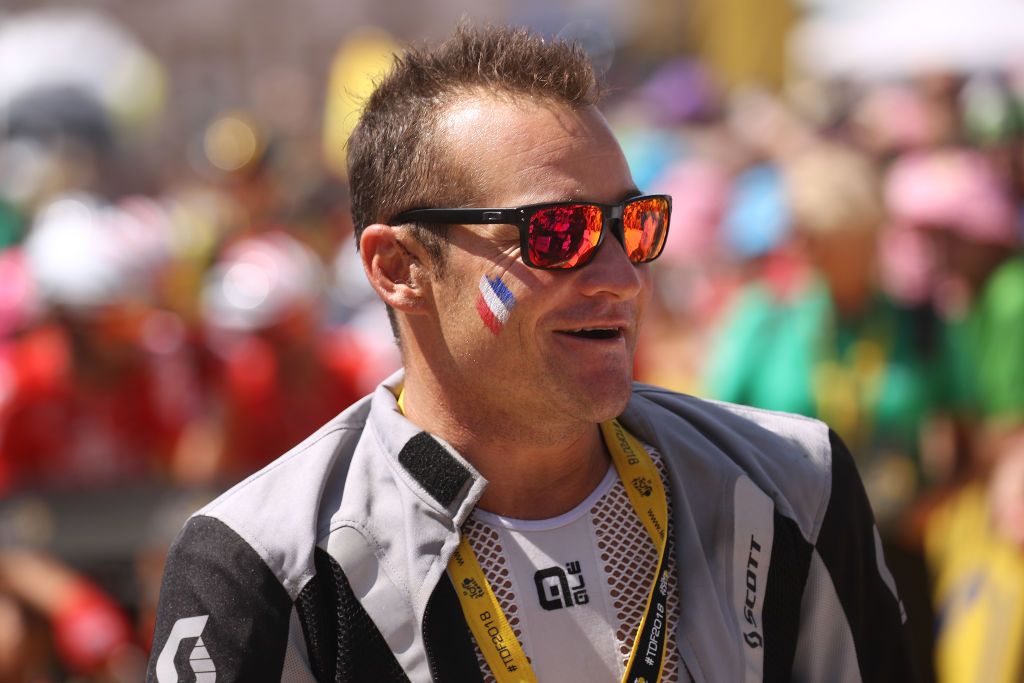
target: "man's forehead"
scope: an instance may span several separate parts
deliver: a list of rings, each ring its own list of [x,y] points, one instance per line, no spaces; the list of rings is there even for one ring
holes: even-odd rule
[[[504,180],[519,181],[522,203],[578,198],[597,199],[591,196],[597,188],[585,187],[577,178],[581,169],[603,168],[614,186],[616,177],[622,176],[619,186],[602,193],[618,196],[634,187],[620,148],[603,117],[595,107],[573,108],[548,99],[525,96],[475,95],[463,98],[451,105],[439,121],[438,131],[456,163],[463,163],[480,182],[500,186]]]
[[[603,132],[598,122],[604,123],[596,108],[590,106],[572,109],[567,105],[542,97],[474,93],[460,97],[451,103],[441,115],[438,128],[440,133],[449,136],[450,142],[475,144],[480,148],[494,148],[503,143],[514,142],[529,144],[532,140],[523,140],[522,135],[537,131],[538,122],[553,124],[570,137],[579,138],[581,143]]]

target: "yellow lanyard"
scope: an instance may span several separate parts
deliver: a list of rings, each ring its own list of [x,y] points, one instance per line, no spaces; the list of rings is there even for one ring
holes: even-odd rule
[[[667,530],[667,500],[661,478],[653,462],[640,442],[623,428],[615,419],[601,424],[600,428],[618,474],[624,485],[632,505],[659,550],[659,561],[649,592],[646,609],[638,627],[633,647],[621,683],[654,683],[660,679],[664,663],[667,623],[667,557],[669,548]],[[448,565],[448,571],[455,587],[465,619],[492,672],[499,683],[525,682],[535,683],[537,679],[467,539],[463,536]],[[399,397],[399,408],[404,413],[404,391]]]

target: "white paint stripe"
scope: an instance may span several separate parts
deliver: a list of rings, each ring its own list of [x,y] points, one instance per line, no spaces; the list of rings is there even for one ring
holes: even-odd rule
[[[762,615],[774,534],[774,506],[770,498],[747,477],[742,476],[737,479],[734,490],[734,529],[733,552],[733,601],[741,637],[740,644],[746,664],[745,681],[751,683],[763,681],[764,645],[764,632]]]
[[[480,291],[484,298],[489,308],[497,319],[503,324],[506,323],[509,317],[509,310],[492,289],[484,276],[480,282]]]

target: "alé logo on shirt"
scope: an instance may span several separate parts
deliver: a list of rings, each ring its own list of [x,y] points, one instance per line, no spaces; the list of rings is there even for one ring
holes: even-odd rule
[[[177,620],[174,624],[166,642],[158,657],[155,668],[157,683],[176,683],[194,678],[197,683],[216,683],[216,669],[201,636],[210,615],[201,615]],[[193,676],[180,677],[174,662],[182,641],[190,638],[197,638],[188,659]]]
[[[540,604],[543,609],[550,611],[574,606],[587,604],[589,601],[579,561],[566,563],[564,571],[560,565],[539,570],[535,573],[534,578]]]

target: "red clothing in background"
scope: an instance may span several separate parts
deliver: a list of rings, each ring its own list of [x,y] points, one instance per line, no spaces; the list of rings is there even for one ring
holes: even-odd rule
[[[107,485],[146,475],[166,458],[185,423],[190,406],[178,370],[170,359],[141,350],[115,371],[84,380],[74,370],[69,340],[60,328],[47,325],[0,346],[0,492],[26,488]]]

